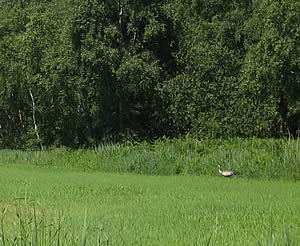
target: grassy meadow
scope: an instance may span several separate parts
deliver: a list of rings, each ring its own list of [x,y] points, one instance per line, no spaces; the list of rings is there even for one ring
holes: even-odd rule
[[[81,170],[95,170],[105,172],[130,173],[134,173],[150,175],[194,175],[201,176],[203,175],[214,176],[218,175],[217,166],[220,165],[224,169],[232,169],[238,171],[240,177],[250,178],[300,180],[300,140],[268,139],[242,139],[220,140],[204,140],[200,141],[191,137],[187,137],[182,139],[168,140],[158,140],[152,143],[145,142],[141,143],[107,144],[101,145],[94,149],[73,150],[64,148],[52,149],[44,151],[38,151],[4,150],[0,151],[0,161],[1,165],[12,165],[16,164],[41,166],[53,168],[62,167]]]
[[[1,189],[0,204],[0,245],[297,245],[300,241],[300,195],[299,170],[299,146],[297,141],[287,140],[230,140],[224,141],[214,140],[198,141],[188,138],[180,140],[167,140],[154,143],[107,145],[100,146],[96,149],[75,151],[66,149],[56,149],[44,151],[18,151],[4,150],[0,152],[0,185]],[[237,170],[240,175],[229,179],[218,176],[217,164]]]
[[[1,166],[0,171],[1,196],[0,201],[3,208],[2,222],[2,229],[6,239],[11,242],[16,236],[20,245],[30,245],[36,236],[36,242],[46,241],[48,245],[80,245],[82,238],[86,238],[86,245],[225,245],[276,245],[268,243],[274,242],[278,245],[297,245],[300,240],[300,183],[285,181],[270,181],[239,179],[226,179],[219,177],[174,176],[170,177],[99,173],[30,167],[5,167]],[[28,244],[21,244],[21,237],[23,242]]]

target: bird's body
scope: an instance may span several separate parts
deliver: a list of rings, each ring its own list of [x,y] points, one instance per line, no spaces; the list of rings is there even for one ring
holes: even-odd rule
[[[226,177],[230,177],[235,175],[235,172],[230,170],[227,170],[223,171],[220,169],[220,165],[218,165],[219,169],[219,173],[223,176]]]

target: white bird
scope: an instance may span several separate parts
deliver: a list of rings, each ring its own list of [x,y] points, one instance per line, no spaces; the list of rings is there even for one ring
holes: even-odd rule
[[[220,168],[221,168],[220,165],[218,165],[219,169],[219,173],[223,176],[226,177],[230,177],[235,175],[237,174],[233,171],[229,170],[222,171]]]

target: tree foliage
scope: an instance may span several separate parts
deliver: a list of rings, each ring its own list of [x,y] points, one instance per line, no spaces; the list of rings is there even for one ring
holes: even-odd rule
[[[261,137],[284,136],[289,132],[295,135],[300,123],[300,3],[296,0],[281,1],[259,0],[191,0],[187,1],[171,0],[109,0],[56,0],[32,1],[0,1],[0,147],[17,148],[52,146],[67,146],[74,147],[95,145],[106,139],[119,140],[128,137],[152,139],[166,135],[171,136],[192,133],[200,137]]]

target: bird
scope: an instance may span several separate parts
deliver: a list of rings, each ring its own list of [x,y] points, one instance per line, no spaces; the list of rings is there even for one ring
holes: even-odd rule
[[[218,165],[219,169],[219,173],[223,176],[226,177],[230,177],[236,175],[236,173],[234,171],[230,170],[228,170],[222,171],[220,165]]]

